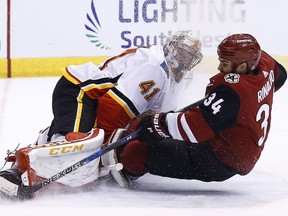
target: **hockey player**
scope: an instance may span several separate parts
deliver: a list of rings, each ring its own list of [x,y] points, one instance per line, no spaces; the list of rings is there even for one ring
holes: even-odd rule
[[[185,112],[161,112],[133,120],[129,129],[131,132],[136,128],[140,129],[139,141],[133,141],[126,145],[120,156],[125,172],[132,177],[139,177],[148,172],[155,175],[181,179],[194,179],[207,182],[214,181],[224,181],[237,174],[246,175],[252,170],[259,158],[267,140],[271,123],[271,115],[274,92],[279,90],[287,78],[287,72],[283,66],[261,49],[255,38],[248,34],[234,34],[224,39],[218,46],[218,54],[220,63],[218,67],[219,73],[211,78],[206,90],[206,97],[202,104]]]
[[[98,67],[91,62],[81,65],[72,65],[67,67],[64,74],[57,83],[53,93],[52,106],[54,117],[50,127],[42,131],[35,145],[31,147],[23,148],[16,152],[16,160],[17,170],[13,169],[0,172],[0,190],[7,193],[7,187],[15,188],[22,184],[29,186],[42,179],[52,176],[51,170],[56,173],[69,166],[69,161],[80,161],[79,155],[83,155],[84,149],[86,154],[97,151],[101,146],[102,142],[107,142],[114,129],[123,128],[136,116],[147,111],[167,111],[175,109],[177,104],[177,92],[181,89],[179,85],[185,74],[201,61],[202,57],[201,50],[201,44],[197,37],[190,31],[179,31],[166,40],[164,46],[153,46],[146,48],[130,49],[117,56],[110,58]],[[95,163],[73,176],[61,178],[61,184],[80,186],[94,181],[101,175],[97,167],[99,160],[95,160]],[[109,163],[109,157],[103,157],[101,165]],[[1,186],[1,175],[6,187]],[[9,195],[17,196],[17,192],[13,191]],[[105,137],[101,139],[103,135],[103,129],[105,133]],[[10,179],[14,185],[9,184]],[[169,98],[176,98],[170,101]]]
[[[170,97],[176,98],[183,76],[202,60],[201,48],[201,44],[197,37],[190,31],[179,31],[167,40],[164,47],[158,46],[152,46],[149,48],[130,49],[117,56],[112,57],[106,61],[99,67],[90,62],[86,64],[76,66],[72,65],[67,67],[63,77],[59,81],[54,90],[52,104],[54,118],[50,126],[40,137],[38,144],[46,143],[48,141],[65,140],[65,135],[70,132],[82,132],[86,133],[96,126],[105,130],[106,140],[109,138],[114,129],[125,127],[130,120],[141,113],[151,110],[156,111],[156,110],[167,111],[175,109],[177,104],[177,100],[169,100]]]

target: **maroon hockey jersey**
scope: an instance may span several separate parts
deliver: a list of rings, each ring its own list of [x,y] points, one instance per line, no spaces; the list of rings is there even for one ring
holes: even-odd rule
[[[242,75],[233,73],[225,74],[220,73],[211,78],[206,90],[206,99],[199,107],[191,109],[184,113],[177,114],[173,113],[167,115],[167,119],[169,131],[173,138],[198,143],[205,141],[209,141],[221,161],[225,164],[236,169],[240,174],[245,175],[251,171],[259,158],[267,139],[271,123],[271,115],[274,91],[279,89],[285,82],[287,75],[285,69],[269,55],[262,51],[259,67],[256,74],[246,74]]]

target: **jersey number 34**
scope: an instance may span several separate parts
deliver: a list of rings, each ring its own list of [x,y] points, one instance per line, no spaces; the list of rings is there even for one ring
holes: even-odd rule
[[[268,104],[263,104],[259,109],[256,115],[256,122],[259,123],[260,123],[260,127],[262,131],[262,135],[259,139],[258,141],[258,145],[259,147],[262,146],[263,143],[267,136],[267,131],[269,123],[270,107]],[[216,93],[212,93],[204,102],[204,106],[209,106],[211,103],[211,109],[213,110],[213,114],[215,114],[219,112],[221,108],[221,105],[220,105],[224,100],[221,98],[218,100],[212,103],[216,96]],[[262,119],[262,117],[263,113],[264,115]]]

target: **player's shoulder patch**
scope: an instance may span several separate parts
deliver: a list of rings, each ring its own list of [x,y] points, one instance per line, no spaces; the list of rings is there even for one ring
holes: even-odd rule
[[[229,73],[224,76],[224,80],[229,83],[238,83],[240,80],[240,75],[235,73]]]

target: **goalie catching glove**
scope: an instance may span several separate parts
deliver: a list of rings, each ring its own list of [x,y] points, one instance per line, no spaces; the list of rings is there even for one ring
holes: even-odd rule
[[[137,117],[134,118],[130,123],[128,128],[128,132],[131,133],[137,130],[140,130],[140,134],[138,140],[140,141],[144,141],[159,140],[170,137],[170,135],[168,131],[168,128],[165,121],[167,113],[148,113],[150,114],[141,115]]]

